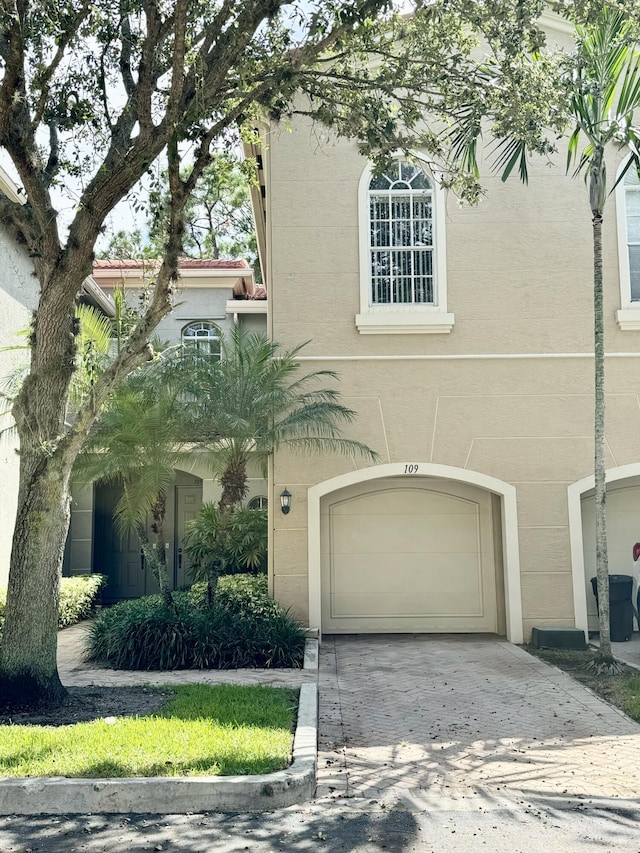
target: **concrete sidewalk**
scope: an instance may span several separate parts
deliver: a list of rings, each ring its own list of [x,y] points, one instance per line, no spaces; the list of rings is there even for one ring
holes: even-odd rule
[[[319,797],[366,797],[400,799],[419,808],[442,809],[497,806],[525,798],[529,802],[567,802],[597,798],[636,798],[640,792],[640,726],[561,672],[507,642],[491,637],[406,635],[400,636],[358,636],[325,638],[320,657],[320,731],[317,793]]]

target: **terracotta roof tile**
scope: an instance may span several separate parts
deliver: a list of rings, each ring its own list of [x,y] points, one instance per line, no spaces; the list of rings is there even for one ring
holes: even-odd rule
[[[180,270],[195,269],[204,270],[208,269],[217,270],[239,270],[250,270],[250,266],[246,260],[212,259],[195,259],[185,258],[180,261]],[[117,270],[130,269],[140,269],[152,267],[160,262],[155,260],[123,259],[100,259],[94,261],[93,269],[113,269]]]

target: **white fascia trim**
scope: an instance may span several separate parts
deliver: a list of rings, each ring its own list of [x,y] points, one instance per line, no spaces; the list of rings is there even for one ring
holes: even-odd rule
[[[105,293],[91,276],[84,280],[83,288],[88,295],[93,298],[103,312],[110,317],[115,317],[116,311],[114,302],[111,296]]]
[[[14,182],[6,171],[0,166],[0,192],[7,196],[10,200],[20,204],[25,204],[27,200],[25,193],[20,194],[18,185]]]
[[[595,488],[595,480],[594,475],[590,475],[568,486],[567,491],[572,577],[573,584],[575,625],[586,633],[584,638],[588,638],[588,624],[584,558],[581,499],[584,493]],[[640,475],[640,462],[636,462],[606,470],[605,475],[605,482],[609,483],[633,477]]]
[[[227,300],[225,308],[227,314],[267,314],[267,300]]]
[[[445,229],[446,207],[445,192],[425,166],[419,152],[415,152],[415,157],[432,182],[434,211],[434,251],[435,265],[434,269],[436,305],[391,307],[370,306],[369,246],[369,203],[368,194],[373,168],[371,162],[367,163],[360,177],[358,188],[359,265],[360,285],[360,313],[356,315],[356,327],[361,334],[416,334],[449,333],[454,323],[454,315],[447,312],[446,245]]]
[[[368,467],[331,478],[308,489],[309,626],[321,630],[321,526],[320,503],[323,496],[352,485],[389,477],[395,477],[414,480],[436,478],[447,479],[474,485],[501,496],[507,640],[518,645],[523,642],[523,631],[516,490],[514,486],[496,478],[475,471],[439,464],[418,462],[419,475],[405,474],[408,464],[417,465],[413,458],[409,463],[391,463]]]
[[[356,327],[361,334],[445,334],[451,332],[454,324],[454,315],[450,313],[445,313],[436,308],[429,310],[413,308],[406,312],[392,311],[372,311],[368,313],[357,314],[355,320]]]
[[[240,278],[247,278],[254,282],[254,271],[250,268],[240,268],[238,269],[213,269],[179,270],[179,286],[189,286],[190,280],[211,278],[216,279],[229,279],[233,282]],[[119,282],[122,278],[129,284],[129,280],[143,281],[144,275],[155,273],[159,268],[160,264],[150,260],[144,270],[128,268],[95,268],[92,274],[94,279],[113,279]],[[206,284],[199,281],[192,286],[201,287],[206,287]],[[224,287],[225,283],[216,282],[213,286]]]

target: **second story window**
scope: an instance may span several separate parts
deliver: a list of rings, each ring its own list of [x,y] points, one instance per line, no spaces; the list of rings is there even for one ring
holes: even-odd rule
[[[629,271],[629,278],[631,302],[640,302],[640,181],[636,169],[632,167],[627,172],[624,179],[624,186],[626,221],[626,230]]]
[[[435,301],[433,219],[433,195],[431,181],[419,167],[398,159],[384,174],[372,178],[369,185],[369,223],[370,245],[371,305],[395,305],[416,304],[433,305]]]
[[[214,324],[208,321],[198,321],[190,324],[183,329],[182,334],[182,343],[194,348],[202,354],[220,356],[220,333],[218,327]]]
[[[355,326],[360,334],[447,334],[453,329],[454,315],[447,310],[445,220],[445,192],[424,169],[404,159],[395,159],[382,174],[374,175],[372,163],[366,166],[361,174],[358,189],[360,311],[355,317]]]

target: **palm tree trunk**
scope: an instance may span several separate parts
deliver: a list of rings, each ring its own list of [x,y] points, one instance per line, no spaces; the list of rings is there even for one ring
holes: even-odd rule
[[[168,607],[173,607],[174,603],[169,582],[166,558],[167,552],[164,539],[164,522],[166,514],[166,494],[160,491],[151,510],[153,519],[152,530],[156,537],[156,548],[154,548],[156,560],[156,578],[160,587],[160,591]]]
[[[165,603],[169,607],[173,607],[174,603],[173,598],[168,580],[168,575],[166,563],[166,551],[162,542],[151,543],[145,531],[140,530],[139,535],[141,546],[145,560],[158,584],[160,591]]]
[[[241,454],[236,454],[229,461],[220,478],[222,489],[222,493],[218,505],[218,523],[217,536],[220,554],[228,552],[225,541],[228,537],[228,527],[232,511],[243,499],[246,495],[248,490],[248,483],[245,457]],[[218,579],[225,569],[225,565],[216,563],[209,566],[207,582],[207,600],[209,608],[213,606]]]
[[[594,343],[595,399],[594,423],[595,429],[594,475],[595,481],[596,561],[596,569],[598,594],[600,646],[599,656],[602,660],[611,661],[609,586],[607,536],[605,506],[606,496],[605,473],[605,370],[604,343],[603,292],[602,247],[602,213],[598,210],[594,210],[592,219],[593,231],[594,273]]]

